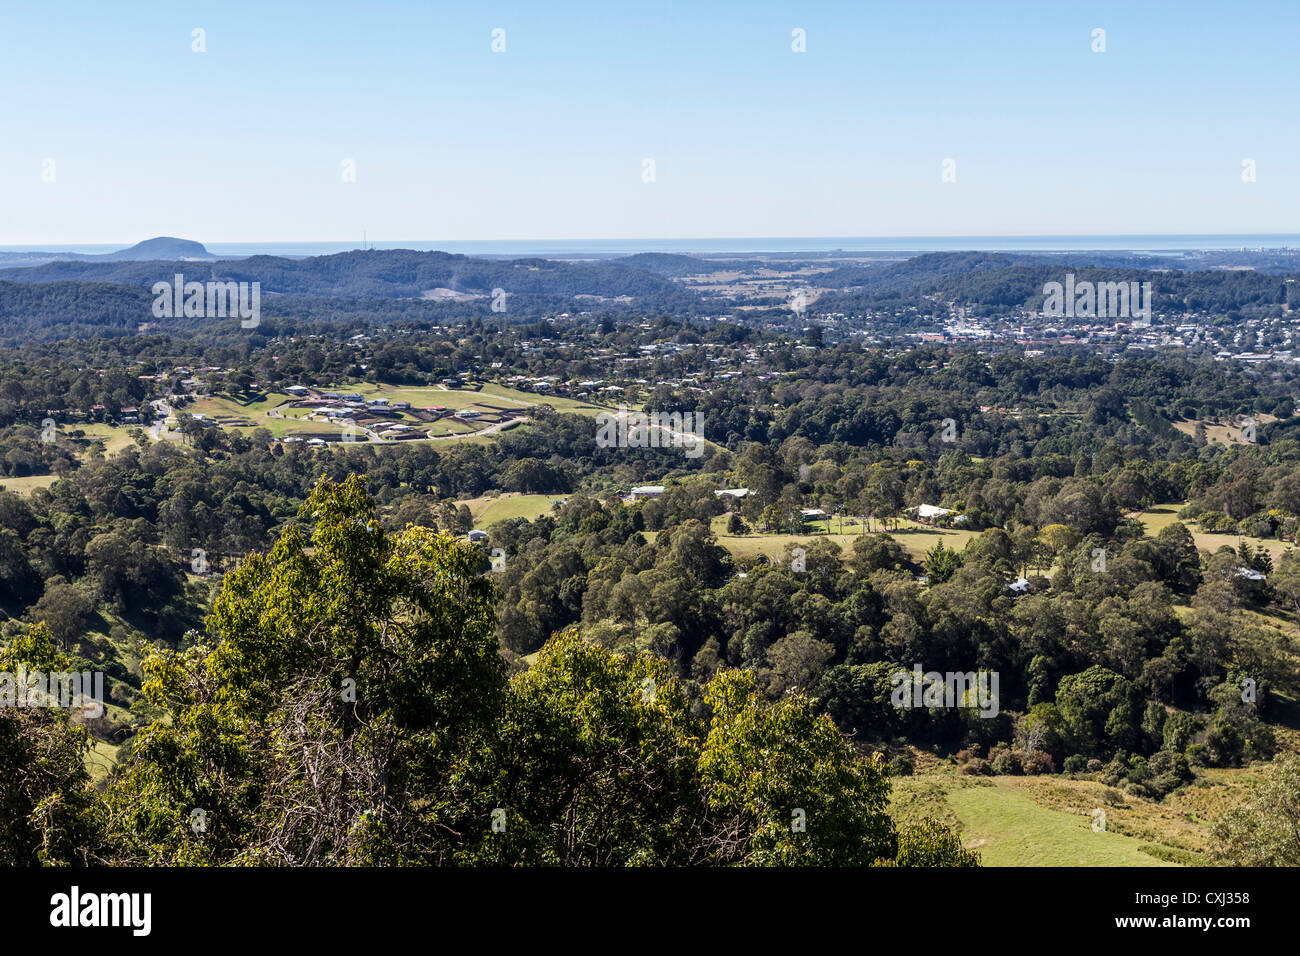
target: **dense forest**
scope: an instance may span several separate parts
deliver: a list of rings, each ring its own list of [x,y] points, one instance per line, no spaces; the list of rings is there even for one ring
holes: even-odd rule
[[[376,327],[394,323],[435,325],[477,318],[498,328],[555,316],[612,317],[622,322],[635,315],[671,315],[681,320],[725,315],[737,321],[760,325],[800,320],[790,302],[789,290],[799,287],[818,290],[810,316],[869,316],[872,330],[895,333],[935,327],[957,306],[976,316],[998,316],[1013,308],[1041,312],[1045,285],[1073,271],[1080,281],[1151,282],[1153,311],[1169,322],[1187,314],[1278,318],[1286,314],[1300,265],[1282,257],[1273,268],[1212,268],[1202,262],[1101,252],[1058,257],[993,253],[935,253],[862,264],[812,263],[813,272],[797,272],[809,263],[779,260],[733,260],[647,254],[589,262],[481,259],[438,252],[359,250],[327,256],[293,259],[264,256],[222,261],[59,261],[35,267],[0,269],[0,346],[88,335],[128,335],[144,324],[163,332],[215,332],[208,323],[153,317],[148,289],[181,273],[191,282],[260,282],[266,327],[255,330],[259,341],[321,327]],[[681,281],[715,274],[738,275],[742,288],[708,287]],[[775,296],[762,284],[784,274],[783,292]],[[743,291],[744,283],[758,283],[755,291]]]

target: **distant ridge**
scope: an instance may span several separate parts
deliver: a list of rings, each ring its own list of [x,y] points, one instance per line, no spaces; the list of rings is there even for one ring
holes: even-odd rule
[[[195,241],[170,237],[154,237],[127,248],[104,254],[46,251],[0,251],[0,268],[27,268],[58,262],[102,263],[113,262],[171,261],[191,261],[196,260],[214,262],[222,258],[208,251],[204,245]]]

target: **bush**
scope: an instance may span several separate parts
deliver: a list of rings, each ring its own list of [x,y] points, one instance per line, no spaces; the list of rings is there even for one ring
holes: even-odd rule
[[[1164,724],[1162,733],[1163,739],[1163,749],[1175,753],[1184,753],[1200,728],[1200,721],[1191,714],[1179,711],[1174,713],[1167,718]]]
[[[1119,785],[1128,775],[1130,767],[1118,756],[1108,763],[1101,772],[1101,781],[1111,787]]]
[[[1126,778],[1130,784],[1145,784],[1153,775],[1148,766],[1146,759],[1138,755],[1134,755],[1129,762]]]
[[[891,758],[889,765],[891,776],[909,776],[913,774],[914,770],[914,764],[910,756],[904,753],[900,753]]]
[[[1105,766],[1101,760],[1097,758],[1091,758],[1087,760],[1087,771],[1093,773],[1098,773],[1102,771]]]
[[[957,831],[930,817],[918,824],[905,826],[898,832],[898,850],[893,863],[898,866],[919,867],[949,866],[970,867],[980,866],[978,853],[963,848]]]
[[[990,749],[989,756],[989,762],[992,768],[992,772],[999,775],[1014,775],[1022,773],[1022,765],[1019,755],[1013,750],[1004,746],[1000,745]]]
[[[1151,780],[1150,787],[1158,793],[1161,798],[1175,791],[1184,785],[1187,781],[1181,778],[1177,773],[1168,772],[1159,775]]]
[[[1028,775],[1038,775],[1054,773],[1055,769],[1054,761],[1049,753],[1042,751],[1031,754],[1020,754],[1020,758],[1023,772]]]
[[[1077,754],[1073,754],[1065,758],[1063,765],[1064,772],[1072,774],[1084,772],[1087,767],[1089,762],[1083,755]],[[1100,760],[1096,762],[1100,765]]]

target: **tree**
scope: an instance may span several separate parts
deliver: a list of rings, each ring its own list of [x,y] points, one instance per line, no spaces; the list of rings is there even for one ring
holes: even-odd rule
[[[1275,761],[1248,803],[1228,810],[1214,825],[1212,835],[1214,842],[1212,851],[1216,861],[1226,865],[1248,867],[1273,866],[1300,866],[1300,777],[1300,756],[1288,754]]]
[[[1083,672],[1062,678],[1058,688],[1056,704],[1073,751],[1096,757],[1113,749],[1133,749],[1140,734],[1141,713],[1138,708],[1138,696],[1132,684],[1120,675],[1101,666],[1095,665]]]
[[[463,858],[465,862],[519,865],[610,866],[709,863],[710,846],[705,845],[703,799],[696,770],[702,731],[678,682],[670,678],[666,662],[644,654],[629,659],[583,641],[570,629],[544,645],[534,666],[512,678],[495,745],[469,757],[469,772],[482,796],[474,802],[470,826],[474,832]],[[493,812],[499,809],[502,829],[492,831]]]
[[[100,846],[104,816],[83,761],[91,745],[86,729],[71,725],[68,712],[49,707],[13,706],[14,700],[0,704],[0,812],[0,866],[83,865],[101,862],[96,853]],[[68,658],[57,650],[46,627],[37,625],[15,638],[8,648],[0,647],[0,672],[12,679],[20,671],[48,674],[65,673],[70,665]],[[14,684],[2,693],[26,693]]]
[[[809,698],[795,692],[769,704],[749,671],[722,671],[693,699],[654,653],[623,656],[566,631],[544,647],[536,663],[507,682],[494,631],[494,593],[476,548],[418,526],[393,534],[382,529],[356,475],[338,485],[322,479],[268,555],[253,555],[228,575],[204,628],[183,651],[158,650],[147,659],[145,695],[163,715],[141,731],[105,801],[111,828],[95,842],[114,863],[265,864],[865,865],[898,857],[884,764],[862,758]],[[653,582],[665,574],[653,567],[641,575]]]
[[[852,564],[855,573],[865,576],[877,570],[902,570],[910,564],[910,559],[905,549],[890,536],[882,534],[862,535],[854,540],[852,549],[853,553]]]
[[[1072,549],[1078,544],[1080,537],[1072,528],[1061,524],[1051,524],[1042,528],[1039,534],[1039,538],[1047,554],[1055,558]]]
[[[835,648],[826,642],[818,640],[808,630],[798,630],[786,636],[768,648],[766,653],[767,667],[764,673],[769,694],[779,696],[791,690],[809,691],[817,683],[827,662],[834,656]]]
[[[901,828],[898,835],[898,851],[892,865],[907,867],[978,867],[980,857],[976,851],[965,849],[956,830],[933,818],[927,817],[918,823],[907,825]]]
[[[1184,524],[1175,522],[1160,531],[1155,540],[1159,558],[1159,570],[1166,584],[1180,593],[1186,593],[1195,588],[1200,578],[1200,557],[1193,537]]]
[[[949,580],[961,567],[963,562],[960,554],[954,550],[946,547],[943,542],[939,540],[926,554],[924,565],[931,585],[940,584]]]
[[[1287,601],[1295,612],[1300,613],[1300,553],[1289,547],[1282,555],[1271,579],[1271,583],[1276,592]]]
[[[146,662],[145,696],[168,713],[138,734],[132,759],[109,798],[122,822],[119,851],[125,860],[154,863],[276,862],[286,864],[434,862],[449,858],[449,822],[463,808],[452,779],[455,764],[492,726],[504,688],[504,667],[493,632],[492,587],[480,574],[481,554],[447,536],[416,527],[390,536],[378,526],[358,476],[338,484],[320,481],[298,514],[301,523],[314,525],[309,540],[298,525],[288,526],[268,556],[253,555],[226,577],[203,636],[184,652],[159,651]],[[202,810],[207,829],[195,833],[193,811]]]
[[[700,772],[709,808],[720,819],[724,833],[734,834],[721,857],[749,865],[865,865],[897,855],[896,832],[887,814],[888,780],[883,762],[859,758],[826,715],[815,715],[808,699],[797,694],[765,707],[751,672],[731,671],[720,674],[707,687],[705,699],[714,714],[700,759]]]
[[[61,576],[56,576],[48,581],[43,595],[29,611],[28,617],[33,621],[46,624],[54,641],[62,647],[70,648],[74,640],[81,635],[88,618],[95,610],[95,600],[80,587],[70,584]]]
[[[547,642],[534,666],[512,678],[495,745],[476,755],[467,776],[479,780],[475,833],[463,861],[498,864],[605,865],[868,864],[897,855],[893,826],[885,812],[888,784],[883,767],[859,757],[826,717],[814,714],[809,699],[795,694],[771,705],[762,698],[749,671],[723,671],[709,683],[701,701],[706,717],[701,719],[665,662],[649,655],[624,656],[585,642],[571,629]],[[499,809],[505,829],[489,832],[491,811]]]

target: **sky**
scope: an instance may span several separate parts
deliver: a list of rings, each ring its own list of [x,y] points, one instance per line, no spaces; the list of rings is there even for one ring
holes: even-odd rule
[[[1070,2],[764,2],[626,2],[466,3],[311,0],[0,2],[0,244],[129,243],[160,234],[213,242],[378,240],[1300,233],[1300,135],[1297,131],[1299,3],[1292,0]],[[504,30],[504,52],[492,50],[495,30]]]

